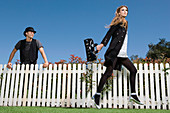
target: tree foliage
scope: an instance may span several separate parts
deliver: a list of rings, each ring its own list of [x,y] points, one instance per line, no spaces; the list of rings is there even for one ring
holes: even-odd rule
[[[170,58],[170,42],[166,41],[163,37],[163,39],[159,39],[160,41],[156,44],[152,44],[152,43],[148,45],[149,49],[149,50],[146,55],[146,57],[151,58],[155,60],[155,59],[159,59]]]

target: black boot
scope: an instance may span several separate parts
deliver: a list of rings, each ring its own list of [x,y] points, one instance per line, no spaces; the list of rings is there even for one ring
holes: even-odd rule
[[[101,93],[96,93],[92,98],[92,99],[94,102],[97,109],[101,109],[100,108],[99,104],[100,98]]]
[[[131,93],[130,100],[131,101],[132,101],[138,104],[143,105],[145,104],[141,103],[136,94],[137,93]]]

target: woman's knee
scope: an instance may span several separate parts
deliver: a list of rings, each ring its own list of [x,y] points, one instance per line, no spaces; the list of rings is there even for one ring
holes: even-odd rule
[[[135,74],[137,73],[137,69],[135,67],[134,69],[129,72]]]

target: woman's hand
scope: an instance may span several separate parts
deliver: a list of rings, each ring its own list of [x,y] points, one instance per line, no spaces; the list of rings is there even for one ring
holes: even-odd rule
[[[98,51],[99,52],[102,48],[104,45],[102,44],[98,45],[96,47]]]

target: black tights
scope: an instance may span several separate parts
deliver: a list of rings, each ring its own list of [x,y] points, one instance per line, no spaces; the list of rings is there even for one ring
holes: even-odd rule
[[[136,92],[135,89],[135,79],[137,71],[135,67],[131,61],[130,62],[129,58],[122,58],[118,57],[117,60],[117,62],[119,62],[127,68],[130,72],[130,81],[131,89],[131,93],[135,93]],[[100,80],[99,85],[97,89],[97,92],[100,93],[101,93],[101,92],[103,89],[103,87],[107,80],[112,74],[113,70],[113,67],[112,66],[108,66],[106,69],[105,73],[103,75]]]

